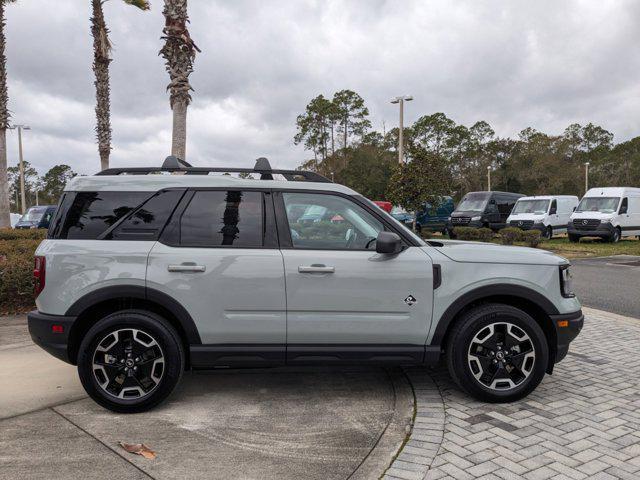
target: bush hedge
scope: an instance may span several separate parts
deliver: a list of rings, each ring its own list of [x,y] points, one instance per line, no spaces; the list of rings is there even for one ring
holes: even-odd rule
[[[0,229],[0,314],[14,313],[28,310],[34,308],[33,287],[33,258],[35,250],[46,235],[46,230],[26,230]]]
[[[456,238],[461,240],[468,241],[473,241],[490,242],[493,240],[494,234],[492,230],[488,228],[459,227],[455,227],[453,231]]]
[[[508,227],[499,231],[499,233],[502,244],[507,245],[512,245],[516,242],[521,242],[532,248],[538,247],[543,240],[544,240],[539,230],[524,230],[514,227]]]

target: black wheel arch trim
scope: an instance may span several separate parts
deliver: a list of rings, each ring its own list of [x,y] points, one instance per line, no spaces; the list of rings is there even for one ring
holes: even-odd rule
[[[512,297],[534,303],[544,311],[548,315],[558,315],[559,311],[552,302],[543,295],[527,287],[517,285],[503,284],[496,284],[479,287],[464,294],[457,299],[450,305],[437,322],[437,326],[431,340],[430,345],[442,345],[444,339],[448,330],[456,316],[466,307],[475,302],[486,298],[497,297]]]
[[[182,328],[186,336],[186,343],[194,345],[201,344],[202,342],[197,328],[191,316],[183,306],[176,300],[169,295],[154,289],[142,286],[126,285],[128,286],[114,286],[104,287],[88,293],[79,299],[65,312],[65,316],[70,316],[77,317],[90,308],[100,303],[111,300],[126,299],[136,299],[149,301],[159,305],[173,314]]]

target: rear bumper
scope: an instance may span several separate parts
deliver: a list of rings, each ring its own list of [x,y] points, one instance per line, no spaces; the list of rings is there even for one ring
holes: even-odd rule
[[[27,315],[29,331],[33,342],[55,357],[65,362],[70,363],[68,352],[68,340],[71,327],[76,317],[63,316],[43,314],[37,311],[32,311]],[[57,326],[56,330],[63,330],[58,332],[54,332],[54,326]]]
[[[556,348],[555,363],[559,362],[564,359],[568,352],[569,345],[577,336],[580,332],[584,324],[584,316],[581,310],[567,314],[553,315],[550,316],[555,328],[557,341]]]

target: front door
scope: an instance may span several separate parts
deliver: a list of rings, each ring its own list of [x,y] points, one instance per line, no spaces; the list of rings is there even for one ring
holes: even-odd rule
[[[272,203],[269,192],[228,190],[198,190],[186,194],[166,231],[150,252],[147,270],[147,287],[170,296],[185,308],[192,318],[199,332],[203,345],[192,348],[192,361],[195,353],[202,366],[278,363],[283,363],[286,338],[286,316],[284,274],[282,256],[277,245]]]
[[[431,319],[433,287],[433,271],[430,257],[419,247],[408,246],[398,255],[376,254],[375,241],[379,232],[389,228],[371,211],[347,197],[329,193],[295,193],[283,192],[280,202],[287,228],[281,229],[280,241],[283,242],[283,231],[291,237],[284,239],[291,247],[282,249],[287,287],[287,362],[376,361],[421,360]]]

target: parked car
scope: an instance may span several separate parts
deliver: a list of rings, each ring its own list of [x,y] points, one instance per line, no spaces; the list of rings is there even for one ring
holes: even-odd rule
[[[390,213],[392,209],[392,203],[387,201],[374,201],[372,202],[388,213]]]
[[[421,211],[417,213],[416,224],[416,231],[421,233],[422,229],[433,231],[444,231],[449,217],[455,209],[453,199],[449,196],[444,196],[434,209],[430,203],[426,203]],[[394,207],[391,212],[392,216],[409,228],[413,228],[413,222],[415,214],[406,211],[400,207]]]
[[[447,232],[451,238],[456,237],[452,230],[456,227],[471,227],[480,228],[484,227],[497,231],[503,228],[507,225],[507,220],[517,200],[525,195],[517,193],[490,191],[485,191],[481,192],[471,192],[466,194],[451,215],[447,223],[446,228]]]
[[[475,398],[491,402],[508,402],[524,397],[563,359],[583,324],[582,307],[572,291],[568,260],[534,249],[465,242],[424,241],[364,197],[313,172],[272,170],[264,158],[252,169],[237,169],[239,173],[257,172],[261,180],[246,180],[223,175],[153,175],[158,172],[219,173],[230,169],[191,167],[170,156],[162,167],[108,169],[92,177],[76,177],[68,182],[50,231],[35,253],[34,280],[37,310],[27,315],[32,340],[57,358],[76,365],[83,387],[96,402],[116,412],[144,411],[163,401],[176,387],[185,369],[327,364],[432,365],[444,357],[454,381]],[[316,222],[300,221],[309,209],[325,212]],[[295,181],[270,180],[276,173]],[[338,215],[344,220],[337,225],[328,220]]]
[[[56,210],[56,206],[52,205],[46,206],[34,206],[29,208],[16,224],[13,228],[20,229],[25,229],[48,228],[51,220]]]
[[[568,234],[570,242],[578,242],[581,237],[596,237],[613,242],[617,242],[623,237],[640,236],[640,188],[620,187],[606,187],[604,188],[593,188],[587,191],[575,211],[571,216],[568,225]]]
[[[567,232],[567,224],[571,215],[576,208],[579,202],[578,196],[569,196],[559,195],[557,196],[540,196],[522,197],[518,199],[510,215],[507,220],[509,226],[519,228],[523,230],[539,230],[544,238],[549,239],[558,234],[562,234]]]

